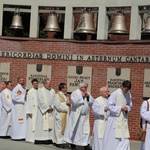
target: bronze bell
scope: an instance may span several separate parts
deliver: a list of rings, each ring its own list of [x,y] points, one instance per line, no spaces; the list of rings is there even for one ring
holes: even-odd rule
[[[11,25],[9,28],[16,29],[24,29],[23,25],[22,24],[22,17],[20,15],[19,8],[16,8],[15,12],[14,13]]]
[[[143,31],[142,29],[142,34],[150,34],[150,12],[147,18],[146,17],[146,21]]]
[[[61,32],[61,29],[59,27],[57,14],[55,12],[51,12],[48,17],[46,25],[44,29],[42,30],[46,31],[57,32]]]
[[[114,17],[113,21],[112,26],[109,31],[108,33],[113,34],[129,34],[129,33],[126,26],[126,21],[125,16],[122,11],[117,11],[116,15]]]
[[[80,19],[77,27],[74,32],[75,33],[83,33],[96,34],[96,31],[94,25],[94,17],[92,13],[91,12],[87,12],[85,9],[85,12],[84,10],[80,16]]]

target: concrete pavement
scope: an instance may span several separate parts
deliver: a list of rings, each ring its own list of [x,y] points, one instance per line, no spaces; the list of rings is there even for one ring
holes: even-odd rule
[[[28,143],[24,141],[13,141],[10,139],[0,139],[0,150],[13,150],[11,149],[16,150],[42,150],[40,149],[45,150],[63,150],[63,149],[55,147],[56,146],[50,145],[37,145],[30,143]],[[139,150],[140,148],[140,142],[138,141],[130,141],[131,143],[131,150]],[[77,150],[83,150],[83,148],[81,147],[77,147]],[[69,150],[70,149],[69,146],[65,149]]]

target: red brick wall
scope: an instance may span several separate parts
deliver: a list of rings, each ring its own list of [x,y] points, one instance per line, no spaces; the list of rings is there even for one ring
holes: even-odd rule
[[[137,139],[136,133],[138,124],[140,119],[139,114],[140,108],[143,98],[143,91],[144,69],[149,68],[150,70],[150,65],[145,63],[123,63],[101,62],[72,61],[50,60],[27,59],[5,58],[0,58],[0,62],[7,62],[11,63],[11,68],[10,79],[16,84],[16,77],[21,76],[26,77],[27,64],[43,64],[52,65],[52,84],[53,88],[57,91],[58,84],[61,82],[67,82],[67,67],[71,65],[77,65],[88,66],[92,67],[92,94],[94,98],[99,97],[99,88],[104,85],[106,85],[107,75],[107,67],[124,68],[130,68],[131,79],[132,85],[132,89],[131,91],[133,99],[133,106],[129,116],[129,126],[131,135],[131,139]],[[150,45],[148,41],[140,42],[136,41],[134,42],[130,41],[122,42],[116,42],[88,41],[80,42],[68,40],[54,40],[30,39],[8,38],[0,37],[0,51],[5,51],[28,52],[46,52],[46,53],[50,52],[62,54],[70,54],[101,55],[136,56],[149,56],[150,52]],[[91,124],[93,128],[93,115],[91,115]],[[92,127],[91,130],[92,132]]]

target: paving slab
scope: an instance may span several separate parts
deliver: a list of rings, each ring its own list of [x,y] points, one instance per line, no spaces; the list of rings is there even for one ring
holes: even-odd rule
[[[32,143],[28,143],[24,141],[13,141],[10,139],[0,139],[0,150],[42,150],[40,149],[45,150],[64,150],[61,148],[58,148],[52,145],[36,145]],[[139,150],[140,148],[140,142],[138,141],[131,141],[133,140],[130,141],[131,145],[131,150]],[[78,150],[83,150],[83,147],[78,146],[77,149]],[[68,147],[64,149],[65,150],[65,149],[69,150],[70,149],[69,145],[66,146]]]

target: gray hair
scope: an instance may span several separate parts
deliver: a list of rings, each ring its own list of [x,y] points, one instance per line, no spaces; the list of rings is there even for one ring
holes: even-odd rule
[[[48,78],[44,78],[43,81],[43,85],[46,85],[48,80],[51,80]]]
[[[83,87],[85,84],[88,86],[88,84],[84,82],[82,82],[79,84],[79,88]]]
[[[100,89],[100,93],[107,89],[107,87],[106,86],[102,86]]]

